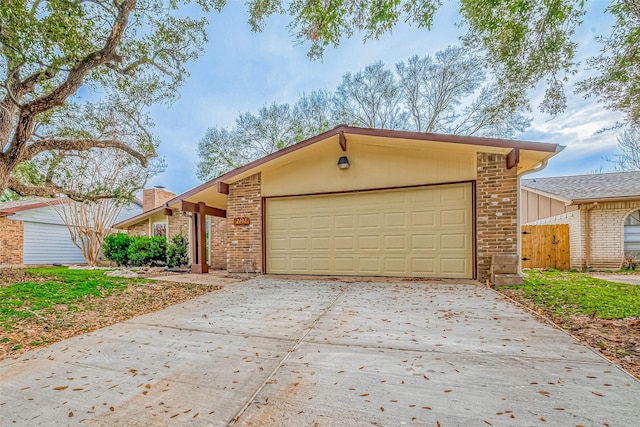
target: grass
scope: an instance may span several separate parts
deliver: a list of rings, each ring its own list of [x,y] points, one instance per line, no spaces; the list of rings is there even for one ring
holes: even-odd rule
[[[54,305],[67,304],[69,310],[78,310],[78,304],[82,303],[86,298],[107,296],[116,291],[126,289],[130,279],[106,277],[103,270],[71,270],[65,267],[55,267],[53,268],[36,268],[26,270],[35,277],[33,282],[23,282],[0,287],[0,328],[7,330],[19,319],[37,316]]]
[[[512,286],[508,288],[521,290],[526,298],[531,300],[539,307],[555,316],[562,316],[571,314],[590,315],[604,319],[619,319],[629,317],[640,317],[640,286],[620,283],[615,283],[592,277],[583,273],[551,271],[539,271],[533,270],[528,272],[529,277],[524,279],[524,285]]]

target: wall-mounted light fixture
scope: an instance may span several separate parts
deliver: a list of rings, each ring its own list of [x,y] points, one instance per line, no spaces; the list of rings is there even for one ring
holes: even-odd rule
[[[339,159],[337,164],[340,169],[348,169],[350,166],[349,160],[348,160],[347,156],[341,156]]]

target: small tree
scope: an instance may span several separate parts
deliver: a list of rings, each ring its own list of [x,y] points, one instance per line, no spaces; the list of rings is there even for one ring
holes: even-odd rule
[[[172,244],[169,245],[167,252],[167,263],[168,267],[180,267],[188,265],[189,261],[187,249],[188,243],[185,237],[181,233],[172,237]]]

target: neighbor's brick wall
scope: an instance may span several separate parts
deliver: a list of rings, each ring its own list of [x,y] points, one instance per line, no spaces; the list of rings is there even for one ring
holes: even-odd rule
[[[129,236],[149,236],[149,221],[148,219],[127,228]]]
[[[24,225],[23,221],[10,220],[5,217],[0,217],[0,265],[21,264],[23,263],[23,247]]]
[[[227,218],[211,217],[210,251],[210,264],[211,269],[219,270],[223,270],[227,268],[228,239],[227,238]]]
[[[619,269],[623,263],[624,257],[624,222],[627,216],[634,211],[640,208],[640,201],[632,202],[615,202],[599,203],[596,207],[591,210],[591,258],[590,267],[597,269]]]
[[[624,221],[629,214],[640,208],[640,201],[630,201],[626,202],[615,202],[599,203],[588,212],[588,208],[592,205],[581,205],[580,210],[530,223],[531,225],[546,224],[569,224],[570,234],[570,268],[580,270],[590,267],[597,269],[617,269],[621,267],[624,257]],[[590,264],[586,258],[586,215],[590,215],[591,249]]]
[[[498,154],[477,153],[476,207],[477,257],[478,281],[484,281],[490,277],[491,254],[504,253],[516,254],[518,241],[517,208],[518,187],[517,182],[517,168],[506,169],[506,156]]]
[[[256,174],[230,185],[227,203],[227,233],[228,239],[227,272],[262,272],[262,221],[261,178],[260,174]],[[249,226],[233,226],[233,218],[247,217],[251,220]]]

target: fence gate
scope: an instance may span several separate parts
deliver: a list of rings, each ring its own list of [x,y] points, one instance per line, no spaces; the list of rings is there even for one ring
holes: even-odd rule
[[[522,225],[522,268],[551,268],[559,270],[570,270],[569,226],[566,224],[557,224],[553,225]]]

